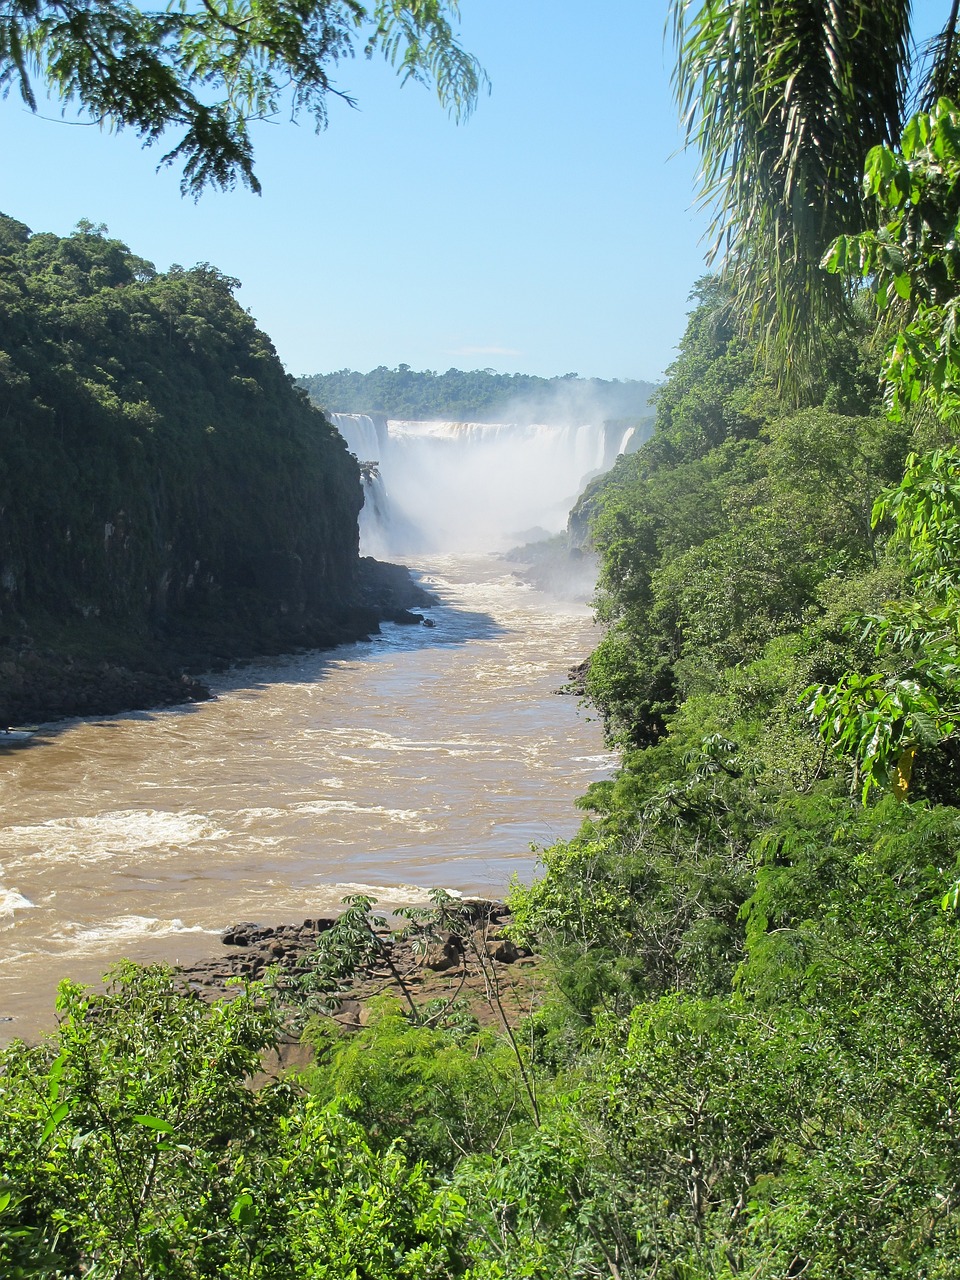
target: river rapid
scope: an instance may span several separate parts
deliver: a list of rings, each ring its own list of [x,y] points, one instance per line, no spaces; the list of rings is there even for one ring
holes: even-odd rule
[[[348,892],[370,892],[385,906],[427,901],[428,888],[439,885],[462,893],[500,896],[512,875],[531,879],[537,847],[574,833],[580,820],[573,800],[615,763],[603,747],[600,726],[573,698],[555,696],[571,665],[586,656],[597,640],[589,608],[552,599],[519,581],[504,562],[488,556],[435,557],[416,568],[444,603],[426,611],[436,627],[384,625],[382,636],[359,644],[247,666],[211,679],[213,702],[44,727],[27,744],[0,751],[0,1039],[31,1038],[53,1025],[55,986],[65,976],[90,984],[117,958],[187,962],[217,952],[219,930],[240,919],[273,923],[331,914]]]

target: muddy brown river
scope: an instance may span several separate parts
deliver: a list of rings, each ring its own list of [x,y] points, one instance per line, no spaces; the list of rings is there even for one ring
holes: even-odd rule
[[[272,922],[329,914],[349,892],[370,892],[386,906],[425,901],[429,887],[500,896],[511,876],[532,877],[537,847],[574,833],[581,818],[573,802],[589,783],[613,768],[597,722],[571,697],[555,696],[571,664],[586,656],[597,639],[589,607],[557,601],[519,582],[502,560],[464,556],[435,558],[417,568],[444,603],[428,611],[435,628],[385,626],[383,636],[356,645],[249,666],[212,679],[216,700],[194,706],[44,726],[27,744],[0,751],[0,1039],[34,1036],[53,1025],[55,986],[65,976],[91,983],[116,959],[187,961],[217,951],[219,930],[239,918]]]

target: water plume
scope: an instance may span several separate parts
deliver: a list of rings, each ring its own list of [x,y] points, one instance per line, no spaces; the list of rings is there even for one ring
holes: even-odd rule
[[[568,513],[589,479],[612,466],[618,454],[629,449],[642,426],[614,421],[511,422],[495,423],[396,420],[374,415],[333,413],[330,417],[362,465],[366,495],[360,526],[362,552],[382,558],[437,552],[498,551],[557,533],[565,527]]]

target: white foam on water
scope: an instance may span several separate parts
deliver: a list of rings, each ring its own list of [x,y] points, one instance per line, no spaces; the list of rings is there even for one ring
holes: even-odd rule
[[[34,908],[35,904],[15,889],[0,886],[0,921],[6,916],[12,919],[14,911]]]
[[[29,826],[16,826],[0,831],[0,851],[7,851],[9,865],[34,861],[37,852],[54,861],[68,860],[87,864],[134,853],[169,851],[202,842],[220,840],[230,834],[212,822],[208,816],[191,812],[178,813],[149,809],[111,810],[95,815],[60,818]]]
[[[217,936],[219,931],[207,929],[200,926],[186,926],[181,919],[166,920],[138,915],[124,915],[93,924],[69,923],[53,937],[57,941],[69,943],[73,949],[94,951],[113,949],[119,944],[151,938],[160,938],[180,934],[206,934]]]
[[[379,751],[404,754],[425,753],[441,753],[452,756],[484,756],[497,753],[505,748],[506,743],[488,738],[470,735],[441,739],[417,739],[401,737],[377,730],[355,730],[341,728],[328,731],[325,736],[332,739],[338,738],[350,744],[353,750]],[[341,754],[340,758],[351,763],[366,763],[362,757]]]
[[[252,807],[240,809],[231,813],[230,816],[245,822],[251,822],[282,818],[287,811],[283,808],[273,807]],[[218,813],[227,814],[226,810],[219,810]]]
[[[383,806],[364,805],[348,801],[332,800],[318,800],[299,803],[292,806],[292,812],[323,816],[335,813],[345,813],[369,815],[385,818],[389,821],[404,825],[414,824],[416,830],[430,830],[429,826],[422,826],[417,820],[422,818],[422,810],[390,809]]]
[[[331,891],[339,893],[342,897],[362,895],[376,899],[380,902],[387,901],[413,905],[425,905],[430,903],[433,888],[419,885],[401,883],[396,885],[373,885],[356,882],[338,882],[329,886]],[[447,889],[447,893],[459,899],[463,895],[457,890]]]

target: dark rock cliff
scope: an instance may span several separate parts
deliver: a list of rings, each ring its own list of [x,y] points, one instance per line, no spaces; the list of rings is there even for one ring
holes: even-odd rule
[[[0,216],[0,722],[102,712],[193,696],[200,691],[180,674],[252,654],[336,643],[376,630],[378,616],[419,601],[415,588],[401,570],[378,595],[378,580],[358,555],[357,516],[363,499],[358,468],[339,435],[287,376],[268,339],[233,297],[238,284],[207,265],[161,273],[95,228],[84,227],[68,238],[32,233],[23,224]]]

